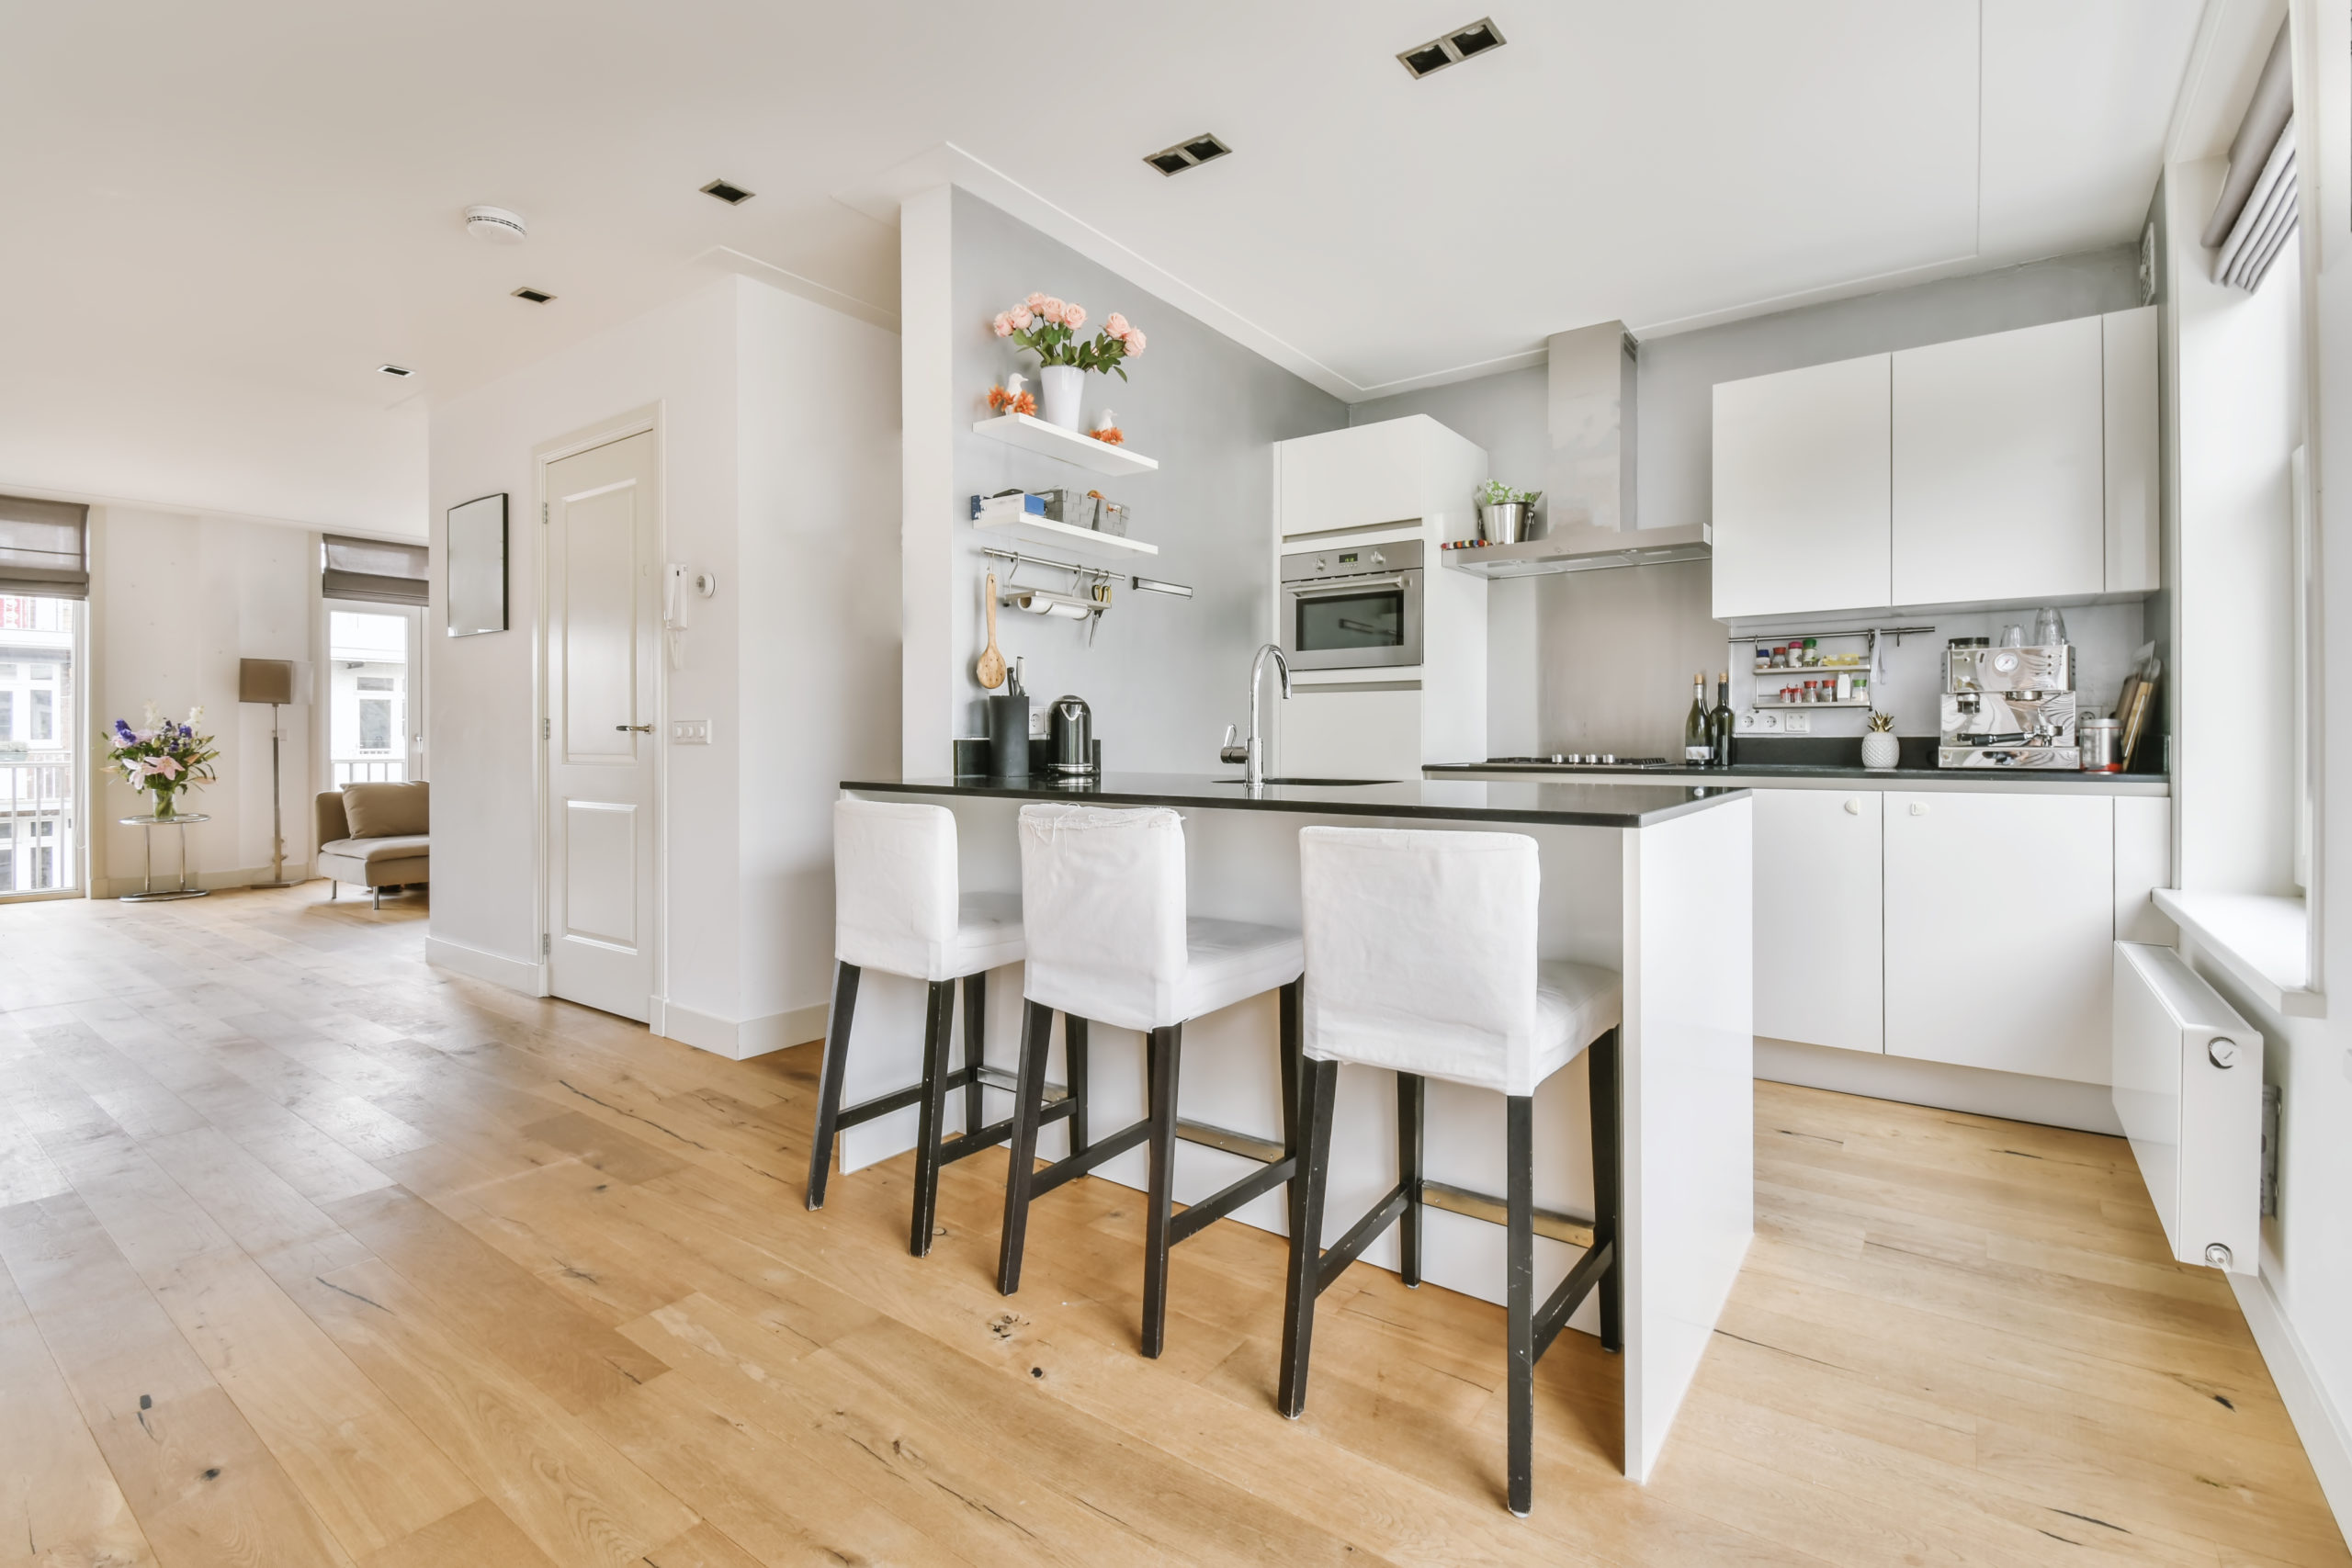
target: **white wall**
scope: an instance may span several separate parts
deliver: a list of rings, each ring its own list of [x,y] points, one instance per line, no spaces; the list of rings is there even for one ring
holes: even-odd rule
[[[209,515],[112,506],[94,508],[89,746],[116,716],[140,726],[144,704],[153,699],[175,719],[199,703],[207,710],[200,727],[218,739],[217,783],[182,794],[181,806],[212,819],[187,829],[189,856],[204,886],[231,886],[268,879],[271,867],[270,708],[237,702],[239,660],[247,657],[311,661],[319,571],[317,535],[299,528]],[[93,892],[102,897],[137,888],[145,829],[119,826],[117,818],[146,812],[150,803],[114,774],[100,773],[93,783]],[[300,704],[280,710],[288,875],[303,875],[312,851],[311,711]],[[159,874],[177,871],[176,831],[163,829],[154,845]]]
[[[752,281],[732,276],[434,410],[431,484],[435,593],[443,590],[447,510],[487,492],[510,495],[509,632],[450,639],[437,601],[426,624],[435,845],[431,953],[439,961],[526,989],[540,989],[535,651],[540,568],[535,450],[652,411],[658,418],[664,558],[716,575],[717,595],[694,604],[684,668],[664,670],[662,716],[711,719],[711,745],[663,748],[662,928],[655,1017],[663,1032],[732,1055],[798,1042],[821,1017],[831,942],[830,809],[842,773],[896,762],[871,737],[897,731],[897,337]]]

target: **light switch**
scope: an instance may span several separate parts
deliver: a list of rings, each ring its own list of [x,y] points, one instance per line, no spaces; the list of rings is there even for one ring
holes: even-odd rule
[[[1783,716],[1785,732],[1791,734],[1810,734],[1812,715],[1801,713],[1791,713]]]
[[[671,738],[673,744],[684,745],[709,745],[711,739],[710,720],[705,718],[681,718],[671,721]]]

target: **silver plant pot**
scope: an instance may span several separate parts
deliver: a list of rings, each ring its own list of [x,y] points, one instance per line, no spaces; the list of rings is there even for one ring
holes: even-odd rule
[[[1535,506],[1528,502],[1482,504],[1480,535],[1484,542],[1490,545],[1514,544],[1534,537],[1535,525]]]

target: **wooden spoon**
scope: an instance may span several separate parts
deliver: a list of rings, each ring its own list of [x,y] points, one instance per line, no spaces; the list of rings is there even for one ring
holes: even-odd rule
[[[992,570],[986,575],[985,589],[988,642],[977,663],[976,675],[982,687],[991,690],[1001,687],[1006,680],[1006,662],[998,647],[997,635],[997,585]]]

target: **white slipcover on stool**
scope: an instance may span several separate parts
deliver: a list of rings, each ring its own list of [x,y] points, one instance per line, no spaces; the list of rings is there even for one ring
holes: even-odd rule
[[[1273,1162],[1176,1216],[1170,1213],[1182,1024],[1267,990],[1281,989],[1282,1066],[1286,1141],[1291,1143],[1297,1069],[1297,984],[1304,961],[1298,933],[1260,925],[1188,917],[1182,818],[1167,807],[1119,810],[1055,804],[1024,806],[1020,814],[1026,1000],[1000,1263],[1000,1289],[1008,1295],[1018,1289],[1028,1204],[1044,1193],[1148,1139],[1149,1161],[1142,1348],[1156,1358],[1164,1342],[1168,1260],[1172,1247],[1238,1206],[1291,1179],[1295,1156]],[[1097,1144],[1087,1141],[1084,1108],[1088,1020],[1145,1032],[1148,1107],[1145,1119]],[[1043,1109],[1044,1074],[1053,1014],[1064,1013],[1072,1114],[1070,1155],[1040,1171],[1035,1168],[1035,1147]]]
[[[1622,1013],[1622,977],[1611,969],[1537,959],[1540,875],[1536,840],[1516,833],[1307,828],[1300,835],[1306,971],[1299,1178],[1292,1183],[1290,1262],[1279,1404],[1287,1416],[1303,1413],[1316,1298],[1390,1224],[1402,1219],[1400,1273],[1408,1286],[1419,1283],[1423,1079],[1433,1077],[1506,1096],[1510,1443],[1509,1506],[1522,1516],[1530,1507],[1533,1365],[1588,1292],[1599,1286],[1604,1347],[1620,1348],[1622,1296],[1618,1263],[1618,1028]],[[1596,1216],[1594,1245],[1540,1310],[1533,1302],[1532,1096],[1541,1082],[1590,1046]],[[1336,1071],[1343,1061],[1398,1073],[1399,1183],[1327,1253],[1320,1248]]]
[[[807,1196],[808,1209],[821,1208],[838,1131],[913,1104],[922,1106],[910,1247],[918,1258],[930,1250],[940,1167],[1006,1139],[1012,1122],[983,1128],[981,1068],[987,970],[1023,958],[1021,900],[1011,894],[964,894],[959,891],[956,820],[950,810],[928,805],[841,798],[835,807],[836,980],[828,1029]],[[919,1084],[843,1109],[839,1102],[860,975],[866,967],[929,983],[922,1075]],[[956,982],[964,981],[965,1064],[951,1073],[946,1067]],[[946,1091],[960,1086],[966,1092],[965,1134],[944,1144],[939,1136]]]

